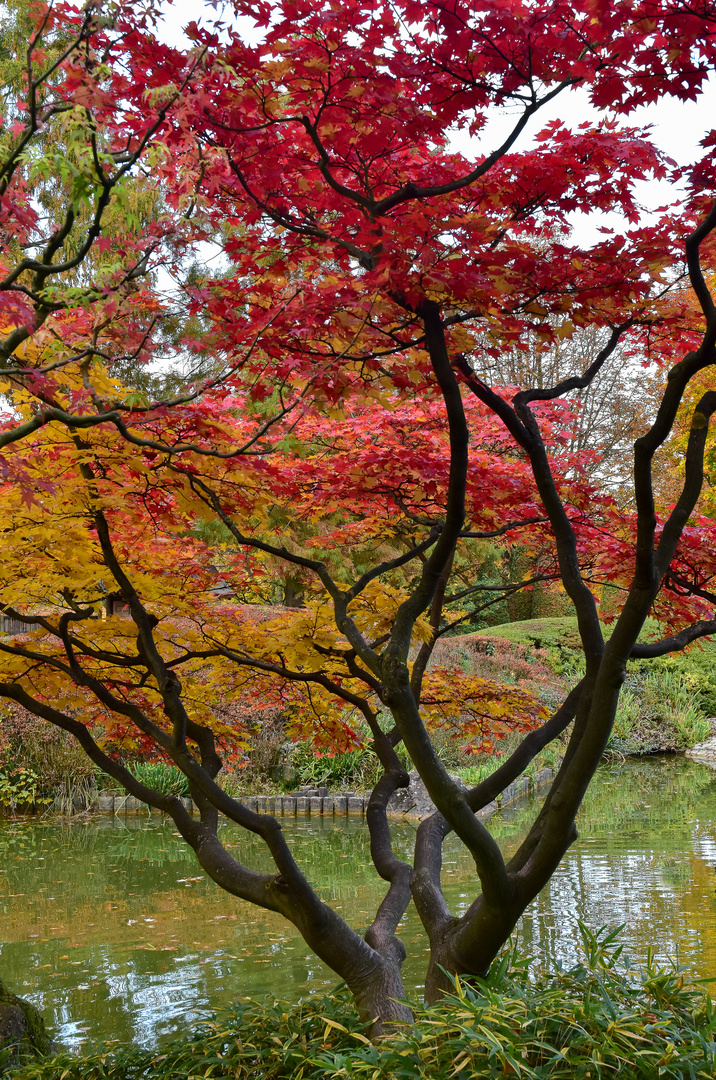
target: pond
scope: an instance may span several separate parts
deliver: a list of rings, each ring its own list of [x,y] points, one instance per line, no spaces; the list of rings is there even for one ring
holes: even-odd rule
[[[287,998],[336,985],[336,976],[311,955],[289,923],[226,895],[203,876],[170,822],[153,816],[101,817],[82,824],[54,824],[37,821],[0,822],[0,974],[7,985],[41,1007],[59,1042],[69,1046],[106,1039],[133,1040],[149,1046],[207,1016],[236,997],[270,991]],[[579,919],[594,928],[627,924],[621,936],[632,962],[642,964],[651,948],[661,960],[675,958],[697,977],[716,975],[716,772],[681,757],[624,762],[601,767],[579,820],[580,836],[549,886],[523,917],[516,936],[527,951],[569,961],[577,952]],[[296,820],[284,827],[313,881],[354,927],[364,928],[386,888],[369,867],[367,834],[362,821]],[[474,869],[458,843],[450,838],[445,846],[444,877],[446,891],[455,912],[463,911],[474,897]],[[404,976],[410,993],[418,993],[425,973],[426,941],[412,906],[400,930],[409,950]],[[515,848],[532,813],[529,807],[507,809],[490,823],[505,852]],[[221,839],[251,866],[269,868],[258,844],[227,823]],[[395,829],[397,846],[407,854],[414,840],[415,826],[402,823]]]

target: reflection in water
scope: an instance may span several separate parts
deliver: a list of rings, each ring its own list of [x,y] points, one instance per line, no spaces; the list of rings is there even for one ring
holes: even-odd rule
[[[102,818],[85,825],[53,825],[34,822],[0,822],[0,969],[5,982],[38,1004],[64,1044],[76,1045],[86,1038],[132,1040],[148,1045],[191,1024],[240,995],[268,991],[291,998],[335,985],[336,977],[310,954],[291,924],[230,897],[205,879],[170,822],[140,817]],[[594,929],[626,923],[622,939],[633,962],[642,963],[651,947],[662,961],[675,956],[696,975],[716,975],[716,773],[683,759],[655,759],[601,768],[579,822],[580,836],[553,879],[522,920],[517,933],[525,950],[568,961],[577,953],[579,919]],[[314,883],[353,926],[364,928],[386,888],[369,867],[367,835],[361,821],[347,820],[340,825],[321,820],[284,823],[287,834]],[[464,911],[475,897],[474,868],[452,837],[445,844],[444,885],[454,912]],[[407,943],[406,986],[419,992],[428,946],[412,906],[399,931]],[[506,810],[490,826],[506,853],[516,848],[532,811]],[[259,842],[227,824],[222,839],[244,862],[261,870],[270,868]],[[397,848],[407,856],[413,847],[415,827],[403,823],[395,828]]]
[[[650,949],[659,963],[676,960],[698,977],[716,975],[716,775],[707,768],[681,759],[653,759],[603,768],[579,820],[580,838],[554,876],[548,888],[534,902],[518,929],[524,945],[567,962],[575,958],[579,941],[578,920],[592,928],[625,925],[620,938],[633,963],[644,964]]]

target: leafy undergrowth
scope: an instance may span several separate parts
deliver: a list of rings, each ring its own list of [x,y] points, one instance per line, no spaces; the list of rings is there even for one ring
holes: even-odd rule
[[[665,668],[648,671],[638,670],[627,675],[622,692],[609,748],[613,751],[629,754],[651,753],[657,751],[675,751],[690,747],[708,738],[711,732],[711,725],[699,706],[696,688],[688,677]]]
[[[614,754],[643,754],[683,750],[707,738],[712,730],[708,718],[716,716],[716,641],[704,641],[676,654],[653,660],[630,662],[609,749]],[[530,682],[547,705],[556,705],[583,672],[584,662],[574,616],[511,623],[448,640],[449,649],[463,656],[463,662],[478,673],[507,681]],[[644,640],[660,636],[657,625],[650,619],[641,634]]]
[[[244,1000],[221,1020],[207,1025],[154,1053],[115,1046],[79,1058],[65,1053],[11,1071],[12,1080],[253,1080],[375,1080],[393,1076],[396,1080],[513,1077],[521,1080],[577,1080],[581,1078],[712,1080],[716,1066],[716,1011],[701,987],[685,982],[677,970],[649,966],[639,975],[621,963],[617,932],[592,934],[582,926],[583,960],[572,968],[535,976],[529,961],[505,953],[488,980],[456,983],[455,992],[436,1006],[415,1009],[415,1025],[402,1028],[376,1045],[370,1044],[346,994],[340,992],[298,1004]]]
[[[576,636],[572,639],[569,626],[562,626],[576,621],[575,619],[534,620],[529,624],[507,624],[474,634],[445,639],[435,647],[435,662],[443,664],[449,662],[460,665],[472,674],[506,684],[528,686],[547,707],[556,707],[570,688],[581,660]],[[536,624],[559,624],[559,630],[552,628],[552,637],[546,636],[544,643],[518,627]]]

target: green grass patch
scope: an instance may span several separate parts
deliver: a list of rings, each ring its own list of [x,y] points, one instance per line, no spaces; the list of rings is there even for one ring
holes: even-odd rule
[[[576,617],[565,616],[563,617],[532,619],[498,625],[479,630],[470,637],[491,637],[501,638],[517,644],[538,649],[563,648],[577,650],[581,648]]]
[[[500,749],[496,753],[473,755],[469,758],[469,764],[460,764],[454,768],[454,772],[469,787],[476,786],[498,769],[503,762],[521,741],[521,736],[511,736],[499,742]],[[562,741],[556,741],[537,754],[520,775],[520,777],[531,777],[547,768],[556,772],[563,758],[564,748]]]
[[[139,782],[163,795],[185,797],[189,795],[189,784],[187,778],[178,767],[159,761],[138,761],[129,765],[129,770]]]

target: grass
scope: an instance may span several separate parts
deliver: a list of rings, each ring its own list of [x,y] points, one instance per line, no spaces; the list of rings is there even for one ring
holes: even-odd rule
[[[189,795],[189,786],[187,778],[176,766],[157,761],[143,762],[139,761],[130,765],[129,770],[136,779],[144,785],[157,791],[163,795],[184,797]]]
[[[561,648],[579,650],[581,646],[576,617],[564,616],[565,617],[535,619],[503,624],[482,629],[469,636],[472,637],[494,637],[510,641],[516,644],[538,649]]]
[[[502,749],[497,753],[489,755],[472,755],[469,764],[457,766],[454,771],[467,786],[476,786],[499,768],[503,761],[516,747],[521,740],[521,736],[510,736],[501,742]],[[563,743],[558,740],[539,753],[520,774],[521,777],[530,777],[546,768],[556,771],[563,757]]]
[[[513,1077],[517,1080],[657,1080],[712,1080],[716,1066],[716,1011],[700,986],[686,982],[678,970],[650,965],[639,974],[622,963],[618,932],[594,934],[582,926],[582,960],[571,968],[536,972],[528,960],[506,951],[487,980],[455,981],[454,992],[432,1007],[415,1006],[415,1024],[400,1027],[377,1044],[370,1043],[345,991],[297,1003],[243,999],[221,1017],[155,1052],[112,1046],[78,1057],[65,1053],[36,1061],[7,1074],[14,1080],[207,1080],[378,1080],[388,1076],[396,1080]]]
[[[621,696],[609,747],[613,751],[632,754],[658,751],[667,752],[690,747],[708,738],[712,727],[694,700],[693,692],[684,676],[667,669],[658,669],[629,675]]]
[[[52,728],[43,720],[24,714],[4,703],[0,707],[0,804],[11,807],[21,806],[26,810],[32,806],[45,809],[50,806],[53,812],[64,814],[86,809],[96,796],[95,767],[70,735]]]

